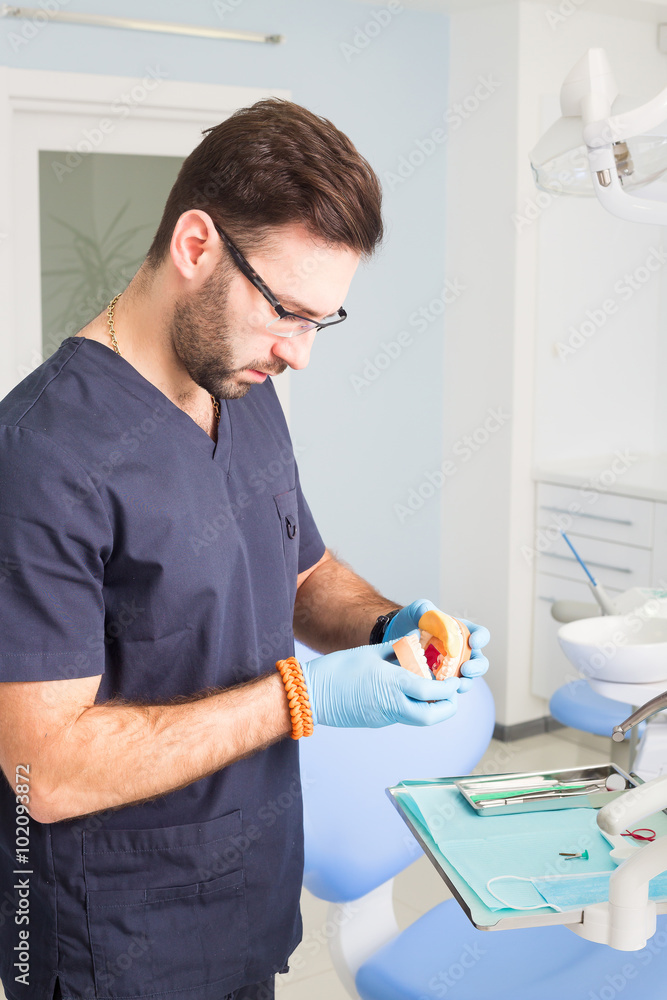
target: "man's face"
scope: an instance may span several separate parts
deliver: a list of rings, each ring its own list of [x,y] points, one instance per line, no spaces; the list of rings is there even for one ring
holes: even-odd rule
[[[176,303],[172,317],[171,336],[174,349],[194,382],[218,398],[238,398],[246,395],[252,385],[265,380],[267,375],[278,375],[288,367],[298,370],[307,366],[316,330],[290,338],[278,337],[265,326],[278,316],[267,300],[238,269],[221,240],[221,261],[197,291],[182,296]],[[334,313],[342,306],[359,262],[359,255],[354,251],[313,241],[303,227],[294,225],[277,230],[269,248],[248,256],[249,262],[287,310],[318,320]],[[329,335],[336,336],[333,327]]]

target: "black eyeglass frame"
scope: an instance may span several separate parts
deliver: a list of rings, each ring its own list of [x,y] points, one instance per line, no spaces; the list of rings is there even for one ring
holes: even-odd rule
[[[261,277],[254,269],[222,229],[214,222],[214,226],[226,245],[237,267],[269,303],[281,319],[291,317],[315,325],[310,328],[317,331],[342,322],[347,318],[347,314],[343,307],[339,308],[337,314],[339,318],[326,323],[318,323],[311,318],[301,316],[283,307],[275,295]],[[287,336],[298,336],[311,330],[306,330],[296,334],[290,334]]]

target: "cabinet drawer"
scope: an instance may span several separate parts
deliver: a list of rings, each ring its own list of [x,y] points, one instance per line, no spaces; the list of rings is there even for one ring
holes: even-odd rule
[[[622,592],[635,586],[647,587],[651,579],[652,554],[650,550],[582,536],[571,532],[568,536],[592,574],[603,586]],[[562,536],[558,535],[538,557],[536,570],[585,584],[586,576]]]
[[[655,541],[652,586],[667,589],[667,503],[655,502]]]
[[[586,584],[538,573],[535,579],[535,596],[532,653],[532,690],[535,695],[548,700],[560,686],[579,677],[578,673],[562,651],[556,635],[561,624],[551,616],[551,605],[557,600],[571,600],[593,604],[594,599]]]
[[[654,505],[652,501],[598,493],[590,489],[580,489],[547,484],[538,484],[537,497],[537,527],[555,526],[560,529],[594,538],[604,539],[647,548],[651,548],[653,544]]]

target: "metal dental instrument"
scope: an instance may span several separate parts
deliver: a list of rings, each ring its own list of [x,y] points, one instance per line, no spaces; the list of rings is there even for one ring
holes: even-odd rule
[[[579,808],[598,808],[606,804],[632,784],[631,779],[613,763],[558,771],[512,773],[486,776],[473,775],[453,780],[457,789],[478,816],[495,816],[526,812]]]
[[[535,792],[527,792],[523,795],[494,798],[483,802],[484,808],[491,808],[540,801],[557,799],[562,800],[580,797],[586,797],[598,793],[605,796],[615,794],[605,792],[603,786],[596,784],[591,786],[561,791],[557,789]]]
[[[612,734],[612,738],[615,742],[619,742],[623,741],[627,732],[635,726],[663,710],[667,709],[667,690],[660,695],[655,697],[639,708],[620,724],[614,727]]]
[[[501,800],[506,801],[511,798],[523,799],[576,793],[577,794],[586,794],[593,791],[605,789],[605,781],[597,781],[595,782],[583,782],[567,785],[558,784],[535,788],[522,788],[511,790],[507,790],[499,794],[497,790],[492,792],[471,793],[470,798],[475,802],[484,802],[490,804]]]

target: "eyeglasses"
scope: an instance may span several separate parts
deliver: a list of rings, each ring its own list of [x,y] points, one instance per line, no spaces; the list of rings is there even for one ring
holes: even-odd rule
[[[318,330],[344,321],[347,317],[347,313],[342,307],[335,313],[326,317],[320,322],[295,314],[285,309],[263,280],[251,266],[234,244],[218,225],[214,223],[215,228],[226,245],[237,267],[270,304],[279,316],[265,325],[275,335],[288,338],[301,335],[312,330]]]

